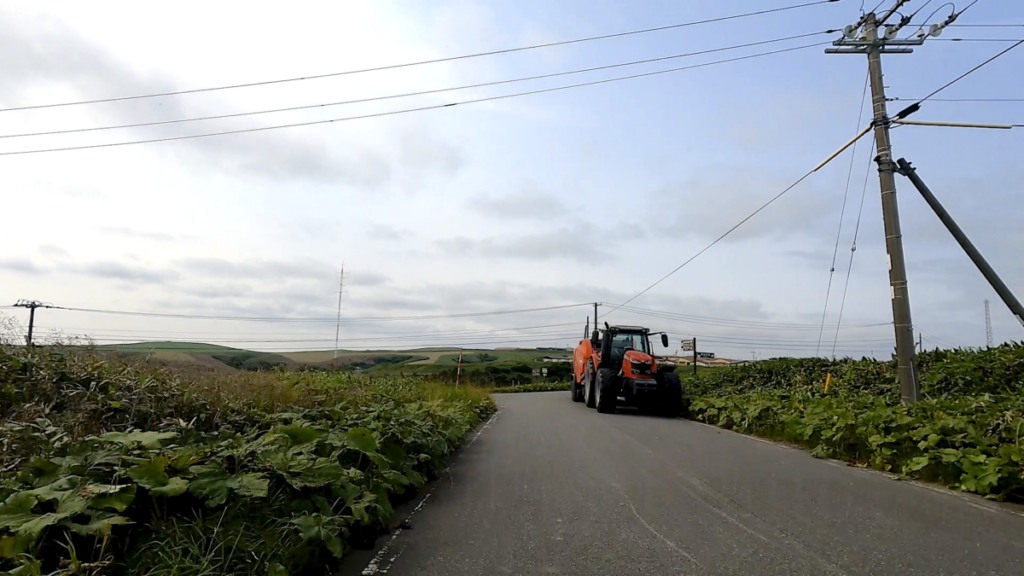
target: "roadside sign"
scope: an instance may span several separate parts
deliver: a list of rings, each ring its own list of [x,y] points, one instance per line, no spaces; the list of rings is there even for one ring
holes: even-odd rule
[[[693,346],[694,344],[692,339],[690,340],[681,340],[681,350],[689,352],[689,351],[693,351]]]
[[[697,355],[699,359],[705,359],[709,360],[715,358],[715,354],[711,352],[697,352]]]

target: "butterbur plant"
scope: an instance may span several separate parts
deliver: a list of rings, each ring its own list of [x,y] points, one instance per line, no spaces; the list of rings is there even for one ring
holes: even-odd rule
[[[0,413],[4,417],[0,440],[5,448],[0,476],[0,569],[17,574],[53,573],[100,574],[292,574],[331,570],[350,547],[371,541],[387,527],[395,504],[411,496],[441,469],[445,457],[462,442],[469,430],[495,409],[484,391],[393,377],[373,378],[317,373],[260,375],[258,386],[227,386],[239,394],[237,398],[220,391],[212,403],[207,392],[216,388],[216,382],[183,381],[167,370],[82,355],[73,350],[9,349],[0,352]],[[272,402],[253,401],[252,390],[269,391]],[[301,397],[291,405],[283,399]]]

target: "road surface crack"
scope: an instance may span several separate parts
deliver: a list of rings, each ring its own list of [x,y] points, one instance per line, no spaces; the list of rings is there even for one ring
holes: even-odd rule
[[[702,569],[705,567],[693,557],[655,529],[637,512],[631,500],[627,497],[626,499],[632,513],[648,530],[662,540],[667,545],[675,551],[682,555]]]

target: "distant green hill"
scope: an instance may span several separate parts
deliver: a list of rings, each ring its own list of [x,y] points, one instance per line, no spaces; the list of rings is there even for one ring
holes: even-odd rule
[[[459,349],[452,347],[427,347],[401,351],[387,350],[339,350],[335,359],[335,351],[264,352],[204,343],[161,341],[102,345],[97,348],[126,354],[143,355],[159,360],[176,363],[193,362],[209,366],[228,367],[241,370],[255,370],[279,367],[290,368],[312,367],[329,368],[335,365],[342,370],[364,369],[404,370],[403,366],[411,366],[412,371],[433,371],[432,365],[441,370],[443,366],[452,366],[458,361]],[[463,364],[481,366],[518,362],[536,363],[544,356],[568,356],[565,350],[549,349],[464,349]]]

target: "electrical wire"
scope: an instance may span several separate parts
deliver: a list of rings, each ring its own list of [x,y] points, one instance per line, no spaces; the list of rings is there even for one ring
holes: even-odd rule
[[[1024,102],[1024,98],[944,98],[930,98],[930,102],[972,102],[976,103],[985,102],[989,103],[1004,102]],[[921,100],[916,98],[891,98],[891,101],[904,101]]]
[[[820,0],[812,2],[740,14],[650,28],[526,46],[406,63],[315,75],[220,86],[140,95],[48,104],[24,106],[0,109],[1,112],[81,105],[171,96],[277,84],[395,69],[446,62],[560,46],[674,29],[732,20],[798,9],[823,4],[836,2],[839,0]]]
[[[158,336],[185,337],[200,337],[211,338],[254,335],[252,331],[236,332],[179,331],[159,330],[143,330],[106,328],[95,330],[89,328],[71,327],[45,326],[37,325],[37,330],[67,330],[82,333],[112,335],[118,336],[129,335],[149,335],[150,338]],[[424,336],[455,336],[541,329],[557,327],[576,326],[579,322],[566,322],[562,323],[494,329],[480,329],[429,332],[408,334],[401,336],[395,336],[395,338],[410,338]],[[310,336],[310,333],[284,333],[275,331],[272,335],[281,336]],[[384,339],[391,338],[389,335],[372,339]]]
[[[1003,43],[1012,42],[1018,42],[1023,40],[1019,38],[1012,39],[1000,38],[930,38],[931,41],[963,42],[999,42]]]
[[[797,180],[758,208],[709,244],[671,271],[660,278],[606,314],[607,315],[613,313],[627,304],[635,300],[655,287],[673,275],[696,259],[766,208],[779,199],[806,179],[816,171],[812,169],[802,176]]]
[[[973,0],[971,3],[962,10],[957,13],[958,16],[961,15],[977,3],[980,0]]]
[[[482,340],[488,343],[517,342],[530,340],[538,336],[568,338],[579,335],[578,331],[568,331],[563,330],[552,332],[542,332],[503,336],[497,339],[493,336],[461,337],[453,336],[435,339],[427,338],[410,338],[394,337],[386,340],[393,342],[399,342],[407,340],[417,340],[423,342],[435,342],[439,341],[457,344],[463,343],[468,344],[478,343]],[[334,338],[286,339],[223,339],[217,338],[215,342],[237,343],[319,343],[330,344],[334,342]],[[124,336],[98,336],[86,333],[80,334],[62,334],[57,336],[92,338],[103,341],[114,342],[136,342],[141,339]],[[376,341],[376,338],[352,338],[348,339],[341,339],[340,342],[353,342]],[[165,340],[170,343],[176,340]]]
[[[222,316],[178,314],[108,310],[54,306],[54,309],[79,312],[127,316],[158,318],[176,318],[210,320],[293,323],[334,323],[338,320],[334,317],[326,318],[254,317]],[[377,322],[432,320],[439,319],[505,315],[566,309],[584,306],[592,306],[592,302],[524,309],[433,315],[394,317],[355,317],[342,319],[341,323],[354,323]]]
[[[678,313],[658,311],[624,305],[620,308],[626,312],[655,317],[693,323],[735,328],[769,330],[818,330],[819,324],[780,323],[737,320],[696,316]],[[890,322],[850,326],[847,328],[866,328],[892,325]],[[839,326],[828,326],[828,328],[835,328]]]
[[[857,249],[857,243],[862,218],[863,210],[870,173],[871,166],[873,162],[875,148],[875,144],[873,141],[868,156],[867,171],[865,175],[861,198],[851,248],[850,258],[837,321],[837,329],[832,351],[832,357],[834,358],[840,330],[842,329],[842,319],[845,307],[855,254]]]
[[[934,91],[927,96],[919,100],[914,104],[920,104],[928,100],[978,70],[1002,56],[1024,43],[1024,40],[1020,40],[1013,45],[993,56],[944,85]]]
[[[42,136],[134,128],[223,119],[321,108],[379,101],[509,84],[632,66],[752,47],[834,33],[836,30],[824,31],[699,51],[621,63],[518,78],[436,89],[342,101],[218,115],[117,125],[26,133],[0,135],[0,139]]]
[[[545,93],[639,78],[745,60],[831,44],[831,42],[822,42],[733,58],[674,68],[555,87],[468,100],[457,102],[338,118],[235,130],[140,140],[44,149],[27,150],[0,152],[0,156],[8,156],[115,147],[202,138],[247,133],[348,121],[426,111],[450,107]]]
[[[830,268],[825,300],[815,356],[819,355],[821,341],[823,336],[825,323],[838,252],[838,247],[840,242],[850,186],[856,158],[856,151],[859,139],[852,144],[849,170],[845,186],[842,206],[832,260]],[[870,74],[866,73],[858,115],[858,120],[854,129],[859,129],[862,125],[865,104],[869,86]]]
[[[931,13],[928,17],[924,19],[924,23],[922,26],[927,24],[934,16],[946,6],[953,6],[953,12],[951,12],[951,15],[956,13],[956,9],[955,5],[951,2],[947,2],[939,7]]]
[[[142,345],[149,344],[154,345],[149,351],[217,353],[215,349],[211,351],[210,345],[190,348],[176,347],[167,347],[166,344],[198,344],[193,342],[159,341],[146,341],[135,340],[124,343],[114,343],[111,348],[123,348],[127,345],[138,344]],[[571,341],[572,337],[563,337],[559,338],[504,340],[473,342],[472,345],[480,345],[519,343],[562,342]],[[425,351],[432,348],[440,348],[444,350],[458,350],[460,344],[456,343],[445,346],[421,346],[397,348],[382,350],[367,350],[359,352],[389,351]],[[307,347],[274,347],[274,350],[266,350],[252,349],[248,351],[261,352],[316,352],[333,353],[333,348],[327,348],[319,350],[311,350]],[[143,348],[136,348],[137,351],[148,351]],[[99,342],[105,341],[99,338]]]

